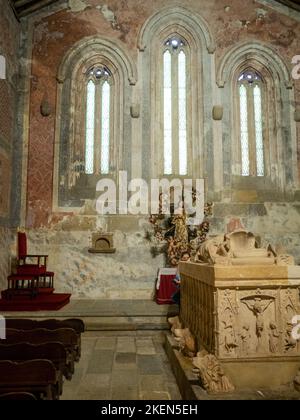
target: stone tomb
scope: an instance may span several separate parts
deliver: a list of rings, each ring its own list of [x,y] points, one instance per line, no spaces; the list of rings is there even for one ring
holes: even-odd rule
[[[216,356],[225,372],[232,382],[236,389],[249,388],[266,388],[275,387],[293,382],[300,367],[300,341],[293,340],[292,333],[293,326],[292,320],[295,315],[300,315],[299,291],[300,287],[300,266],[280,266],[276,265],[268,266],[231,266],[209,265],[186,262],[181,262],[180,267],[181,279],[181,299],[180,318],[184,326],[190,329],[196,340],[198,350],[204,349],[209,353]]]

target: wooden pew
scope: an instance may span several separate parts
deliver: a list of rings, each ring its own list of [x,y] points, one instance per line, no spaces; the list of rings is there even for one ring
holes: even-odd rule
[[[76,350],[76,356],[75,360],[79,361],[81,354],[81,335],[85,330],[85,326],[83,321],[79,319],[73,319],[59,320],[53,319],[41,320],[19,319],[11,319],[7,318],[6,321],[6,328],[22,330],[32,330],[38,328],[44,328],[50,330],[54,330],[62,328],[70,328],[76,331],[78,339]]]
[[[41,344],[53,342],[58,342],[62,344],[66,350],[67,354],[67,370],[65,373],[66,378],[70,380],[74,372],[74,361],[76,357],[77,336],[76,332],[72,329],[68,328],[63,328],[55,330],[40,329],[28,330],[18,330],[7,328],[6,331],[6,338],[5,343],[8,344],[29,343],[32,344]]]
[[[57,398],[57,373],[54,364],[48,360],[35,360],[18,363],[7,360],[5,361],[0,361],[0,394],[23,392],[33,394],[38,399],[46,399],[51,400]]]
[[[0,360],[8,360],[16,362],[28,361],[36,359],[40,359],[49,360],[53,363],[57,371],[58,389],[58,394],[61,395],[63,386],[63,375],[68,377],[67,354],[66,350],[61,343],[54,343],[54,342],[37,345],[26,343],[10,344],[12,345],[7,344],[5,339],[2,343],[0,340]]]
[[[10,393],[0,394],[0,401],[11,400],[37,400],[37,399],[33,394],[26,392],[12,392]]]

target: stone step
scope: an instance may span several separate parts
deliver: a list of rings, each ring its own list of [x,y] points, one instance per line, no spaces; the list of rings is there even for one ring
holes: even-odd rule
[[[86,327],[86,331],[165,331],[169,329],[167,319],[178,314],[178,309],[177,305],[158,305],[154,302],[137,300],[138,301],[112,301],[104,300],[100,301],[92,300],[74,300],[62,310],[57,311],[25,312],[11,312],[3,313],[2,315],[9,318],[27,318],[40,320],[54,318],[60,320],[70,318],[79,318],[83,320]]]

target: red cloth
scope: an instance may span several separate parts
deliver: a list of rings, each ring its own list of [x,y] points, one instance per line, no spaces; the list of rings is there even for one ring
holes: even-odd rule
[[[172,295],[178,290],[176,285],[173,283],[173,279],[175,279],[176,274],[161,274],[160,277],[160,282],[158,290],[156,290],[156,303],[159,304],[171,304],[175,303],[172,300]]]

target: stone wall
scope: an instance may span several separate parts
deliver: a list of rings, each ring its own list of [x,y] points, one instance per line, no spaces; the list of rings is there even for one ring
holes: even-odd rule
[[[0,290],[6,285],[6,278],[10,268],[10,219],[11,203],[10,196],[11,194],[12,164],[14,145],[14,130],[17,113],[16,109],[17,89],[18,61],[19,36],[20,34],[19,25],[7,1],[5,0],[0,0],[0,8],[1,12],[0,17],[0,54],[5,58],[6,66],[6,79],[0,79]]]
[[[117,43],[129,53],[138,70],[138,82],[132,90],[132,101],[141,105],[142,110],[148,109],[151,99],[143,76],[147,70],[147,64],[137,46],[139,33],[146,20],[167,5],[165,1],[107,0],[104,4],[98,0],[72,0],[67,8],[57,8],[32,17],[28,21],[32,54],[30,71],[26,76],[31,79],[28,113],[29,130],[24,132],[24,144],[29,146],[24,152],[23,161],[27,170],[27,185],[24,180],[21,220],[25,221],[33,251],[42,251],[50,254],[49,266],[56,272],[56,289],[71,291],[75,296],[88,297],[128,298],[151,297],[157,268],[164,263],[161,257],[153,259],[151,255],[151,245],[144,238],[147,227],[143,218],[111,218],[104,221],[101,226],[114,233],[117,252],[111,255],[93,255],[88,253],[91,235],[100,225],[94,209],[87,209],[87,204],[77,208],[57,208],[56,192],[61,180],[55,170],[59,158],[56,153],[59,140],[57,126],[59,119],[58,89],[57,73],[64,57],[71,48],[85,37],[94,36],[103,37]],[[259,186],[233,179],[228,144],[232,134],[229,130],[228,98],[224,98],[217,88],[216,83],[212,82],[205,87],[205,129],[203,135],[204,150],[206,155],[201,157],[205,167],[202,171],[208,185],[207,197],[216,202],[212,224],[212,233],[222,233],[227,224],[235,218],[248,229],[260,235],[263,241],[282,244],[300,263],[299,218],[299,206],[297,200],[298,179],[292,179],[293,188],[286,191],[284,185],[279,188],[277,184],[260,182]],[[215,72],[226,53],[238,43],[247,42],[263,43],[274,50],[282,59],[288,69],[292,70],[291,58],[300,53],[300,18],[296,12],[286,13],[286,9],[280,6],[273,7],[274,1],[245,2],[241,0],[215,2],[192,0],[182,0],[179,4],[194,13],[198,13],[206,22],[215,40],[216,49],[203,69],[213,68]],[[141,112],[141,117],[124,127],[124,136],[130,148],[126,150],[123,169],[140,177],[151,173],[148,111]],[[300,127],[290,119],[286,122],[288,141],[296,146],[287,148],[297,165],[296,155],[300,153],[299,134]],[[223,97],[227,119],[224,123],[211,120],[210,105],[217,104]],[[292,106],[300,101],[300,81],[295,81],[295,90],[290,90],[284,95],[290,95]],[[40,110],[43,103],[49,105],[50,115],[42,116]],[[280,167],[293,167],[292,163],[280,162]],[[169,0],[167,6],[178,6],[177,1]]]

